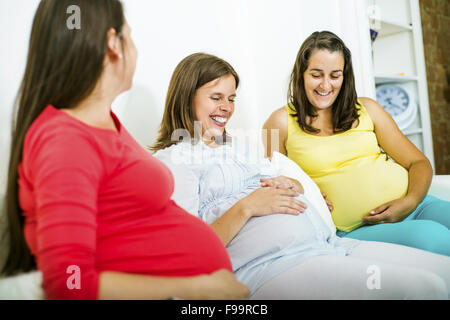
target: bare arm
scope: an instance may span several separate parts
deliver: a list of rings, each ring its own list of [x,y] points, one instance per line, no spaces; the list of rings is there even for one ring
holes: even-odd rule
[[[287,135],[287,117],[288,115],[285,107],[282,107],[271,114],[271,115],[266,121],[263,126],[262,134],[262,138],[265,149],[265,157],[271,158],[274,151],[287,155],[286,145]]]
[[[225,246],[234,238],[246,223],[251,217],[251,214],[244,206],[241,201],[239,201],[233,206],[219,218],[210,225],[215,231]]]
[[[138,300],[139,299],[168,299],[172,297],[195,300],[202,299],[244,299],[248,297],[249,291],[247,287],[238,281],[232,273],[227,270],[223,269],[208,275],[203,275],[188,277],[161,277],[115,272],[104,272],[100,274],[99,294],[98,298],[107,300],[124,299]]]
[[[407,194],[402,200],[404,205],[398,208],[397,218],[401,220],[416,208],[426,195],[431,182],[433,173],[431,165],[429,161],[426,157],[408,138],[404,136],[388,113],[374,100],[367,98],[359,98],[369,113],[374,124],[376,137],[381,148],[398,163],[408,171],[409,179]],[[384,207],[375,209],[376,214],[387,209]]]

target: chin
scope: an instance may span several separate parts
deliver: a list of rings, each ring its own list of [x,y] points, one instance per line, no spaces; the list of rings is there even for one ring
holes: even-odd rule
[[[334,102],[335,102],[335,98],[327,101],[317,101],[317,100],[312,103],[313,104],[315,108],[323,110],[327,109],[333,106]]]
[[[332,103],[330,104],[326,103],[328,104],[319,104],[315,107],[318,109],[324,110],[329,108],[332,107],[333,104]]]

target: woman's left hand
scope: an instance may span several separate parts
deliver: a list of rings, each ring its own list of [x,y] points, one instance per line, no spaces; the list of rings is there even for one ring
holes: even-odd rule
[[[388,202],[378,207],[371,211],[369,215],[362,218],[362,222],[369,224],[394,223],[404,220],[416,207],[415,202],[405,197]]]
[[[279,177],[269,178],[262,178],[260,179],[261,185],[261,187],[272,187],[286,189],[291,189],[296,191],[299,193],[303,194],[304,192],[303,185],[302,187],[301,183],[294,179],[289,178],[284,176],[277,176]]]

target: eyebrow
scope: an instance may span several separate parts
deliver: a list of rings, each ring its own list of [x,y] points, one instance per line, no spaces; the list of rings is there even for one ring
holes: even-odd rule
[[[211,93],[211,95],[217,95],[222,96],[225,94],[218,92],[214,92],[216,93]],[[234,93],[229,96],[231,97],[232,96],[236,97],[236,93]]]
[[[323,72],[323,70],[321,69],[310,69],[310,71],[314,71]],[[339,69],[338,70],[334,70],[330,72],[332,73],[339,72],[343,72],[343,70]]]

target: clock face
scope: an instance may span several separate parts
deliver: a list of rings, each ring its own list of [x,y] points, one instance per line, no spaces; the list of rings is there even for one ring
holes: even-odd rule
[[[390,84],[385,84],[377,87],[376,92],[376,100],[391,116],[401,130],[404,130],[413,124],[417,114],[417,106],[413,97],[408,90],[400,85]]]
[[[410,100],[408,95],[406,91],[402,88],[398,86],[392,85],[385,85],[379,87],[376,92],[377,101],[392,117],[396,117],[406,111],[409,106]]]

